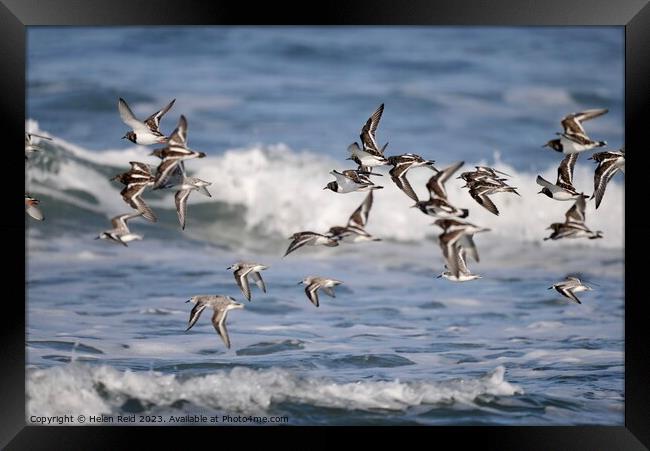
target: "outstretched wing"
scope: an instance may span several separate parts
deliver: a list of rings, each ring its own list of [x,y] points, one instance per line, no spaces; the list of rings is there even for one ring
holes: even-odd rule
[[[590,109],[582,112],[569,114],[562,119],[561,123],[566,134],[573,135],[580,135],[584,137],[588,137],[581,122],[583,122],[598,117],[608,112],[608,109]]]
[[[251,272],[250,276],[259,288],[265,293],[266,293],[266,286],[259,272]]]
[[[147,118],[144,122],[149,128],[152,131],[158,131],[159,127],[159,123],[162,116],[168,112],[175,102],[176,99],[173,99],[169,104],[164,107]]]
[[[215,329],[218,334],[222,339],[225,345],[229,349],[231,346],[230,341],[228,333],[226,326],[227,310],[223,309],[216,309],[212,317],[212,323]]]
[[[149,222],[157,222],[157,217],[151,209],[140,196],[141,194],[149,183],[147,182],[141,182],[137,183],[132,183],[126,186],[120,193],[125,201],[133,208],[140,212]]]
[[[456,261],[455,264],[458,269],[459,274],[469,274],[470,272],[466,264],[465,257],[466,251],[464,247],[457,245],[454,253]]]
[[[176,192],[175,197],[175,202],[179,221],[182,228],[184,231],[186,220],[187,200],[192,190],[181,190]]]
[[[290,244],[284,256],[285,256],[299,248],[315,240],[319,236],[314,233],[298,233],[300,234],[295,234],[293,240]]]
[[[573,179],[574,167],[580,153],[571,153],[564,158],[560,164],[558,168],[557,175],[557,185],[565,186],[569,186],[573,190]]]
[[[237,283],[242,292],[247,300],[250,301],[251,299],[251,292],[247,276],[251,269],[252,268],[240,268],[234,271],[234,276]]]
[[[473,240],[472,235],[465,234],[459,241],[459,245],[463,247],[463,250],[467,252],[474,261],[479,262],[479,257],[477,248]]]
[[[570,289],[564,288],[560,286],[556,286],[555,288],[559,293],[568,298],[579,304],[581,304],[581,302]]]
[[[36,207],[32,205],[26,207],[26,213],[31,217],[35,219],[40,221],[44,220],[44,217],[41,211]]]
[[[202,312],[207,306],[206,304],[199,302],[197,302],[192,309],[190,315],[188,326],[185,331],[188,331],[196,323]]]
[[[585,220],[585,213],[586,203],[584,197],[579,196],[576,200],[573,206],[565,213],[566,223],[584,224]]]
[[[427,183],[426,186],[429,191],[431,199],[436,198],[447,199],[447,194],[444,185],[449,178],[462,166],[464,165],[464,161],[461,161],[450,166],[442,170],[431,177]]]
[[[382,103],[371,116],[367,121],[362,130],[360,136],[364,150],[370,150],[375,153],[381,156],[382,152],[376,142],[375,136],[378,125],[384,110],[384,104]]]
[[[443,253],[443,257],[447,260],[447,264],[449,269],[455,277],[459,277],[459,269],[456,256],[454,254],[456,251],[456,243],[464,234],[464,230],[452,230],[454,231],[445,232],[439,235],[439,242]]]
[[[149,175],[151,174],[151,170],[149,166],[147,164],[140,162],[134,161],[130,161],[129,163],[131,167],[130,171],[143,173]]]
[[[184,115],[181,115],[178,124],[176,128],[168,138],[168,142],[170,146],[178,146],[186,148],[187,146],[187,121]]]
[[[594,176],[594,192],[591,198],[595,198],[596,208],[598,208],[604,195],[606,187],[608,183],[618,170],[616,166],[616,160],[612,159],[601,161],[596,169]]]
[[[179,164],[183,160],[176,158],[166,158],[161,162],[157,168],[155,181],[153,189],[159,189],[167,185],[169,179],[175,172]]]
[[[495,215],[499,215],[499,212],[496,206],[493,202],[489,197],[485,188],[480,187],[476,189],[471,189],[469,192],[472,198],[478,203],[486,209]]]
[[[318,292],[319,284],[315,283],[311,283],[313,284],[309,284],[305,289],[305,292],[309,300],[317,307],[319,307],[319,301]]]
[[[123,214],[116,216],[111,219],[111,223],[114,229],[128,230],[127,221],[138,216],[142,215],[142,211],[137,213],[129,213]]]
[[[130,127],[135,131],[139,130],[144,131],[149,131],[148,127],[142,122],[137,119],[124,99],[119,98],[118,104],[118,108],[121,119],[124,123]]]
[[[405,175],[400,176],[402,177],[398,177],[392,176],[391,178],[397,187],[401,190],[410,198],[416,202],[419,202],[419,199]]]
[[[350,217],[347,225],[363,229],[367,223],[369,212],[372,206],[373,202],[373,193],[374,192],[370,191],[363,202],[353,213]]]

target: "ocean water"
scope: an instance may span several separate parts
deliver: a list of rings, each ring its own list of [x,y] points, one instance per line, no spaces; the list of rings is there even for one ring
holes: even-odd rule
[[[27,422],[34,415],[131,415],[168,420],[172,416],[217,416],[224,424],[263,424],[261,418],[287,418],[287,424],[556,425],[624,423],[624,176],[615,175],[598,210],[589,201],[586,225],[605,234],[602,240],[543,241],[550,223],[561,221],[570,205],[537,194],[536,175],[554,180],[561,155],[540,146],[554,136],[565,113],[606,106],[610,113],[586,124],[587,132],[616,149],[623,145],[623,28],[330,27],[32,28],[28,31],[28,129],[55,138],[26,164],[26,191],[40,199],[45,222],[26,220],[27,280]],[[323,190],[333,169],[349,168],[346,149],[374,109],[383,102],[386,106],[377,136],[389,155],[410,151],[435,160],[438,167],[465,160],[464,170],[486,163],[506,172],[522,196],[498,194],[492,197],[502,214],[494,216],[478,205],[455,178],[447,184],[451,203],[470,210],[468,221],[492,229],[475,237],[482,261],[468,264],[482,279],[460,284],[437,278],[444,266],[432,219],[409,207],[412,203],[383,173],[366,230],[383,241],[327,248],[305,247],[282,259],[292,233],[344,224],[366,193],[338,194]],[[145,239],[123,247],[94,239],[115,215],[130,211],[119,195],[122,186],[108,178],[127,169],[129,160],[156,164],[148,149],[120,139],[127,130],[117,114],[117,97],[125,97],[137,115],[146,116],[175,97],[177,103],[160,124],[169,134],[181,113],[188,117],[190,146],[209,155],[185,165],[192,174],[210,182],[212,198],[190,195],[186,231],[179,228],[172,192],[145,192],[144,198],[160,217],[155,225],[136,218],[129,225]],[[233,295],[246,308],[229,313],[228,328],[233,348],[227,350],[205,314],[185,333],[191,307],[184,301],[197,294]],[[253,286],[252,302],[245,301],[227,267],[241,258],[265,264],[266,295]],[[343,280],[335,299],[322,295],[320,308],[312,306],[298,282],[310,274]],[[581,306],[546,288],[570,274],[586,280],[595,290],[579,294]],[[582,155],[575,168],[575,187],[591,195],[595,164]],[[407,177],[422,197],[429,170],[413,169]],[[253,416],[253,421],[221,419]]]

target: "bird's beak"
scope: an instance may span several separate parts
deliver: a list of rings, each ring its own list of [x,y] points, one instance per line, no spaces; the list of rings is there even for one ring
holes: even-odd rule
[[[95,240],[100,239],[100,236],[97,236],[94,238]]]
[[[322,189],[325,190],[329,188],[327,186]]]
[[[543,190],[540,190],[540,191],[536,193],[539,194],[543,193]]]
[[[409,208],[414,208],[418,207],[418,206],[417,202],[416,204],[413,205]]]
[[[348,157],[348,158],[345,159],[347,160],[353,160],[353,158],[352,157]]]
[[[155,155],[154,151],[153,151],[149,154],[150,156]]]
[[[303,282],[301,281],[296,284],[299,285],[303,284]]]
[[[191,299],[188,299],[188,300],[184,302],[187,303],[191,302]]]
[[[441,274],[436,277],[437,278],[442,278],[442,274]]]
[[[547,143],[545,144],[542,146],[541,145],[542,148],[547,147],[550,145]]]
[[[125,135],[120,139],[126,139],[127,137],[127,135]]]

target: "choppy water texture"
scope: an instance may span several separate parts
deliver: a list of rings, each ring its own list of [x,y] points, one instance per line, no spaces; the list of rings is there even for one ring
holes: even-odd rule
[[[623,424],[623,342],[624,294],[623,175],[613,177],[600,209],[587,206],[587,225],[604,233],[604,240],[543,242],[549,223],[563,220],[568,204],[537,195],[536,174],[553,180],[561,156],[540,146],[554,136],[565,113],[604,106],[611,112],[585,125],[589,133],[617,148],[623,144],[623,30],[614,28],[154,28],[30,28],[28,35],[28,130],[51,134],[57,141],[28,163],[26,189],[42,201],[45,222],[27,220],[28,300],[28,415],[196,414],[287,416],[290,424]],[[346,148],[372,111],[384,101],[386,108],[377,139],[390,142],[387,153],[416,152],[442,166],[464,159],[467,168],[486,162],[508,173],[522,197],[500,194],[492,197],[502,213],[497,217],[480,208],[455,179],[448,186],[451,203],[470,209],[469,221],[493,229],[476,237],[482,261],[469,266],[484,278],[460,285],[436,277],[444,267],[432,219],[409,207],[412,202],[384,176],[370,216],[368,231],[384,241],[331,248],[305,248],[281,259],[292,232],[342,225],[366,194],[342,195],[323,190],[331,169],[346,169]],[[186,164],[191,173],[211,182],[212,199],[190,196],[186,231],[179,230],[171,192],[144,194],[161,219],[155,225],[136,218],[131,228],[146,238],[125,248],[92,239],[109,225],[108,218],[128,210],[110,177],[125,170],[132,159],[156,164],[148,149],[119,140],[126,130],[117,113],[117,96],[129,100],[136,114],[147,115],[174,97],[177,103],[161,125],[169,133],[181,112],[189,118],[189,144],[209,156]],[[206,314],[185,334],[190,306],[183,301],[196,294],[227,294],[247,305],[227,318],[233,349],[226,350]],[[253,287],[253,301],[246,302],[226,267],[241,258],[266,264],[267,295]],[[343,280],[334,299],[322,295],[319,309],[310,304],[297,282],[311,274]],[[573,304],[547,288],[572,273],[592,283],[595,291],[578,294],[584,304]],[[574,180],[579,190],[592,193],[594,163],[580,156]],[[418,168],[408,175],[420,195],[430,171]]]

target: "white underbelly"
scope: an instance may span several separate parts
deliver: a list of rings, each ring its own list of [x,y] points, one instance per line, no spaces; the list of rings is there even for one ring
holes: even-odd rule
[[[147,145],[158,144],[162,143],[160,141],[161,137],[155,135],[150,133],[137,133],[136,136],[137,143],[143,145]]]
[[[563,153],[568,154],[581,152],[593,148],[593,146],[588,146],[581,144],[575,142],[564,137],[561,137],[561,143],[563,147]]]
[[[136,240],[142,240],[142,236],[136,234],[130,233],[128,234],[127,234],[120,236],[120,240],[123,242],[130,242]]]

